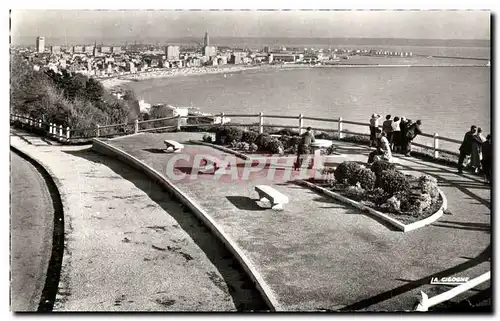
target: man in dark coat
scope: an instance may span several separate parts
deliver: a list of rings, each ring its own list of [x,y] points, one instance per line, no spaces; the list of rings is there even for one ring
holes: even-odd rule
[[[421,120],[417,120],[416,122],[410,125],[409,126],[406,133],[406,141],[405,152],[405,156],[410,156],[411,150],[411,144],[414,139],[419,135],[422,134],[420,127],[422,123]]]
[[[486,140],[482,145],[482,155],[483,159],[481,161],[483,170],[485,177],[485,183],[491,183],[492,169],[492,138],[490,133],[488,136],[487,134]]]
[[[462,174],[463,170],[463,163],[464,161],[466,156],[471,155],[472,151],[472,146],[474,138],[473,136],[476,132],[477,127],[474,125],[472,125],[470,131],[465,134],[464,137],[463,141],[459,149],[460,153],[458,163],[458,173]]]
[[[313,133],[311,127],[308,127],[306,131],[306,132],[301,135],[301,140],[298,146],[298,150],[297,159],[294,168],[296,170],[300,167],[302,162],[301,159],[301,155],[305,154],[309,154],[310,150],[310,144],[316,141]]]
[[[401,153],[405,154],[405,149],[407,145],[407,139],[406,137],[408,121],[405,117],[402,117],[399,125],[400,127],[400,142]]]

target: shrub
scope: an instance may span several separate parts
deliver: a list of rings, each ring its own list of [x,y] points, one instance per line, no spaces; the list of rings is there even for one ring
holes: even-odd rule
[[[315,133],[315,138],[319,139],[332,140],[336,139],[334,135],[335,134],[324,133],[326,132]]]
[[[273,154],[277,154],[281,155],[284,154],[284,150],[283,145],[281,141],[275,138],[272,138],[269,142],[268,146],[267,146],[266,150]]]
[[[358,163],[349,161],[345,161],[338,166],[335,171],[335,178],[338,182],[343,183],[347,183],[349,179],[353,174],[356,171],[361,167]]]
[[[232,142],[240,142],[242,138],[243,132],[242,128],[232,127],[219,126],[219,127],[216,132],[216,143],[224,145],[227,144],[232,144]]]
[[[439,193],[439,191],[437,181],[435,178],[427,175],[423,175],[419,177],[418,182],[420,188],[423,194],[427,194],[432,198],[430,199],[434,200],[438,197]]]
[[[402,173],[396,170],[385,170],[380,175],[380,187],[387,193],[391,196],[399,192],[399,193],[408,194],[410,191],[411,185],[409,179]]]
[[[335,169],[331,168],[325,168],[321,170],[321,174],[323,178],[324,181],[330,185],[335,183]]]
[[[249,146],[249,151],[251,152],[255,152],[259,149],[258,148],[257,144],[253,143],[250,143]]]
[[[394,212],[399,212],[401,207],[401,201],[395,196],[393,196],[388,199],[387,200],[387,207],[389,211]]]
[[[390,195],[381,188],[375,188],[367,193],[367,197],[369,201],[370,201],[376,205],[380,205],[386,203]]]
[[[251,144],[251,143],[255,143],[256,140],[259,135],[259,134],[253,131],[243,131],[241,141],[244,142]]]
[[[348,181],[349,185],[355,185],[359,183],[362,188],[370,190],[374,188],[375,184],[376,177],[375,175],[370,169],[363,167],[360,166],[356,171],[355,169],[349,177],[348,175]]]
[[[371,166],[371,171],[373,171],[378,178],[382,172],[386,170],[396,170],[396,168],[395,164],[389,162],[383,161],[375,161]]]
[[[247,142],[240,142],[238,147],[240,147],[238,148],[244,151],[249,151],[250,147],[250,144]]]
[[[273,134],[289,136],[294,136],[299,134],[298,131],[298,130],[286,128],[284,128],[273,132]]]
[[[348,186],[344,192],[345,196],[358,201],[364,199],[364,198],[366,191],[359,185],[361,184],[355,184],[357,185],[349,186]]]
[[[336,147],[336,146],[332,144],[332,145],[327,148],[326,151],[326,155],[331,155],[335,153]]]
[[[260,149],[265,149],[268,145],[270,141],[272,138],[269,134],[263,133],[258,135],[255,141],[255,143],[258,147]]]
[[[212,136],[207,134],[204,134],[202,140],[203,142],[212,143]]]

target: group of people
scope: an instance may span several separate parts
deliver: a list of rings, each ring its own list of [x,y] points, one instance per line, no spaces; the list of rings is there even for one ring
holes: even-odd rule
[[[381,116],[377,114],[373,114],[370,119],[369,128],[370,126],[370,147],[374,147],[378,148],[369,155],[368,164],[379,158],[389,161],[392,156],[392,152],[398,152],[403,154],[406,156],[410,156],[411,150],[411,143],[418,135],[422,133],[421,128],[422,123],[421,120],[413,121],[404,117],[393,117],[388,114],[380,129],[380,124]]]
[[[485,177],[485,182],[491,183],[492,167],[492,139],[491,134],[487,135],[485,139],[482,133],[482,129],[474,125],[472,125],[470,131],[465,134],[463,141],[459,149],[460,153],[458,163],[458,172],[463,173],[464,162],[467,156],[470,158],[469,166],[475,174],[483,173]]]

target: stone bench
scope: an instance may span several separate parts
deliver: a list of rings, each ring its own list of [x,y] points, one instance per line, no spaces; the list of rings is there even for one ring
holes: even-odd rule
[[[284,195],[270,186],[264,185],[259,185],[255,187],[255,191],[259,194],[259,197],[260,201],[268,200],[271,202],[273,211],[274,210],[283,210],[283,205],[288,203],[289,201],[288,197]]]
[[[184,145],[172,140],[165,140],[164,143],[166,145],[166,149],[172,149],[174,153],[175,152],[180,152],[184,147]]]

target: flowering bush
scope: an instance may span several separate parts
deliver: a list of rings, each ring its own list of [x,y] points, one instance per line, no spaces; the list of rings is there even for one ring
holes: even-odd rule
[[[255,152],[259,149],[258,148],[257,144],[253,143],[250,143],[249,146],[249,151],[251,152]]]
[[[335,179],[334,172],[335,174],[335,169],[331,168],[325,168],[321,170],[321,174],[325,182],[330,185],[335,183]]]
[[[437,181],[435,178],[427,175],[423,175],[419,177],[418,182],[420,188],[423,194],[427,194],[432,198],[430,199],[435,200],[439,195],[439,191]]]
[[[250,147],[250,144],[246,142],[239,142],[238,145],[238,149],[245,151],[249,151]]]
[[[343,183],[348,183],[349,178],[353,175],[353,173],[361,168],[362,167],[358,163],[349,161],[342,162],[344,163],[339,164],[335,171],[335,178],[338,182]]]
[[[376,205],[380,205],[386,203],[386,202],[390,195],[387,194],[383,189],[379,188],[376,188],[372,190],[366,195],[369,201],[373,202]]]
[[[394,212],[400,212],[401,202],[396,196],[393,196],[388,199],[387,200],[387,204],[386,202],[389,211]]]
[[[271,153],[274,154],[284,155],[284,150],[283,145],[281,141],[275,138],[269,141],[269,144],[266,149]]]
[[[352,185],[347,187],[344,193],[348,197],[355,200],[361,200],[364,198],[366,191],[359,185],[361,184],[355,184],[357,185]]]

